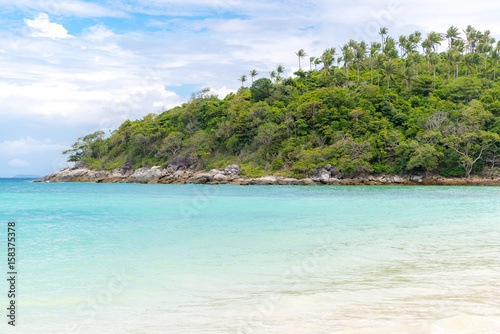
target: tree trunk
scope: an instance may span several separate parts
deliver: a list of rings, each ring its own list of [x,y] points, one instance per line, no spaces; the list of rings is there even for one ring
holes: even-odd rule
[[[371,74],[371,83],[373,86],[373,60],[372,58],[370,62]]]

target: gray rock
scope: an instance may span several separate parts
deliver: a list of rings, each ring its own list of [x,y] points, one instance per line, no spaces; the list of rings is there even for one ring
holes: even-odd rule
[[[416,182],[422,182],[424,177],[425,176],[416,175],[412,175],[410,179],[411,181]]]
[[[405,183],[405,179],[397,175],[393,177],[393,182],[396,183],[400,184],[401,183]]]
[[[312,179],[315,181],[320,182],[321,180],[325,180],[330,178],[330,172],[325,169],[319,169],[315,174],[310,177]]]
[[[328,165],[325,165],[324,169],[328,171],[330,171],[332,167],[332,165],[330,164],[326,164]]]
[[[332,178],[333,177],[340,177],[341,175],[341,173],[339,169],[335,167],[331,167],[329,171]]]
[[[170,169],[174,170],[185,169],[190,167],[194,164],[195,160],[191,155],[188,155],[184,156],[180,155],[171,160],[168,166]]]
[[[191,183],[200,184],[205,184],[209,182],[212,182],[212,175],[205,173],[203,174],[197,174],[190,178],[189,180]]]
[[[225,175],[221,174],[216,174],[213,178],[214,180],[219,182],[223,182],[227,181],[228,178]]]

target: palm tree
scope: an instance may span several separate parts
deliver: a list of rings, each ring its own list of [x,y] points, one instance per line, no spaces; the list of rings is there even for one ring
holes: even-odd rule
[[[268,74],[270,74],[270,77],[272,81],[276,82],[276,72],[274,71],[272,71]]]
[[[429,38],[422,42],[422,47],[426,56],[428,62],[428,66],[429,76],[431,75],[431,69],[430,58],[432,50],[432,42]]]
[[[402,59],[404,54],[406,43],[407,45],[408,39],[406,36],[402,35],[399,36],[399,42],[398,42],[400,49],[401,57]]]
[[[282,65],[278,65],[277,70],[276,68],[277,76],[277,81],[281,81],[282,77],[281,75],[284,73],[285,67]]]
[[[453,49],[449,48],[445,55],[445,58],[447,62],[448,74],[448,80],[450,80],[450,65],[454,64],[453,63],[453,56],[456,51]]]
[[[453,40],[457,39],[459,36],[459,30],[457,27],[451,26],[447,31],[446,35],[444,36],[448,39],[449,49],[453,48],[452,47]]]
[[[317,65],[320,65],[322,62],[320,58],[315,58],[314,63],[315,69],[316,71]]]
[[[379,87],[380,85],[380,74],[379,72],[382,65],[383,67],[384,61],[385,63],[385,58],[384,54],[378,53],[374,61],[374,65],[376,66],[377,70],[377,83]]]
[[[364,60],[367,50],[367,46],[365,42],[363,40],[357,47],[354,55],[357,66],[357,81],[359,84],[360,77],[360,73],[359,69],[360,67],[360,63]]]
[[[394,59],[398,58],[398,53],[396,49],[396,41],[391,37],[387,37],[385,41],[385,45],[384,45],[382,50],[385,55],[390,58]]]
[[[434,54],[431,55],[430,60],[430,64],[432,65],[433,71],[433,89],[435,89],[436,77],[436,66],[440,61],[441,59],[439,55],[434,53]]]
[[[381,44],[376,42],[372,42],[371,44],[370,53],[370,64],[371,80],[371,84],[373,84],[373,61],[378,51],[381,47]]]
[[[298,56],[299,64],[299,70],[301,69],[301,65],[300,60],[306,57],[307,55],[303,49],[301,49],[295,54]]]
[[[253,78],[259,74],[255,69],[254,69],[250,71],[251,81],[252,85],[253,83]]]
[[[384,35],[387,35],[388,31],[388,28],[384,27],[381,27],[379,31],[379,35],[381,35],[382,41],[382,49],[384,46],[385,41],[384,39]]]
[[[330,73],[329,69],[332,64],[333,64],[334,58],[332,54],[331,54],[329,50],[325,50],[320,58],[320,59],[323,64],[327,74],[328,74]]]
[[[490,54],[490,58],[493,64],[494,70],[494,80],[496,80],[496,71],[497,63],[500,59],[500,51],[498,47],[494,49],[493,50]]]
[[[411,82],[416,80],[416,76],[414,71],[413,68],[411,60],[404,69],[402,75],[406,83],[407,88],[411,96]]]
[[[317,57],[310,57],[309,61],[310,59],[310,71],[312,71],[312,65],[314,62],[316,58]]]
[[[397,72],[397,67],[393,60],[389,60],[385,62],[384,62],[382,70],[383,70],[386,75],[387,79],[387,87],[389,90],[390,86],[390,80],[393,75]]]
[[[345,65],[346,77],[350,76],[349,75],[349,66],[354,56],[351,49],[348,44],[346,44],[341,48],[342,52],[342,60],[343,60]]]
[[[460,52],[458,50],[454,50],[452,57],[454,65],[454,79],[459,77],[459,70],[458,65],[461,60],[462,56]]]
[[[248,81],[247,80],[247,79],[246,75],[242,75],[239,80],[239,82],[240,80],[242,84],[242,88],[244,86],[244,82]]]

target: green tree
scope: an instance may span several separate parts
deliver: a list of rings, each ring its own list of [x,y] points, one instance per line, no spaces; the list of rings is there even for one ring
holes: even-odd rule
[[[250,71],[251,82],[253,85],[253,81],[254,77],[256,77],[259,73],[254,69]]]
[[[300,64],[301,59],[304,59],[307,55],[303,49],[300,49],[296,54],[298,58],[299,64],[299,70],[301,70],[301,62]]]

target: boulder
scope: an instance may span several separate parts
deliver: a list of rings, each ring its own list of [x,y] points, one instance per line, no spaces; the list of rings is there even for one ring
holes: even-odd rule
[[[197,174],[191,177],[189,180],[190,183],[201,184],[205,184],[213,181],[212,175],[211,175],[207,173],[202,173],[204,174]]]
[[[278,179],[277,180],[277,184],[282,185],[292,185],[293,183],[298,181],[297,179],[293,178],[280,178]]]
[[[166,174],[165,170],[159,166],[155,166],[151,168],[144,167],[137,169],[130,177],[130,181],[140,183],[153,183],[157,182],[159,178],[160,178]]]
[[[405,179],[397,175],[393,177],[393,182],[395,183],[402,184],[400,183],[405,183]]]
[[[190,155],[188,155],[184,156],[180,155],[171,160],[168,166],[168,168],[174,171],[181,169],[186,169],[190,167],[194,164],[195,160],[195,158]]]
[[[219,173],[214,176],[213,175],[213,180],[220,182],[225,182],[227,181],[227,177],[224,175]]]
[[[424,176],[416,175],[412,175],[410,179],[413,183],[414,182],[422,183],[423,181]]]
[[[329,177],[331,176],[329,171],[325,169],[319,169],[315,174],[310,177],[313,180],[317,182],[321,182],[319,181],[324,180],[331,178]]]
[[[316,184],[313,180],[309,178],[305,178],[305,179],[296,180],[296,181],[291,184],[295,185],[316,185]]]
[[[264,176],[266,177],[262,177],[250,180],[249,183],[251,185],[272,185],[277,184],[277,178],[273,176]]]

